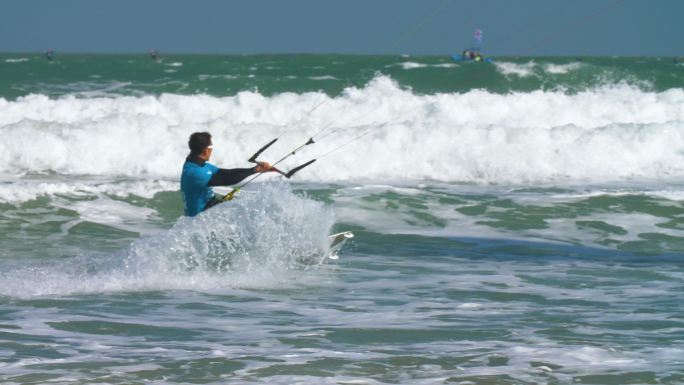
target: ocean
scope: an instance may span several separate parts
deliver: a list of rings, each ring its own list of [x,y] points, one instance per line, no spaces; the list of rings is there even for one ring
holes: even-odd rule
[[[261,55],[138,55],[57,54],[51,61],[39,54],[6,53],[0,55],[0,384],[683,384],[684,377],[684,62],[664,57],[494,57],[492,63],[455,63],[447,56]],[[178,181],[190,133],[211,131],[214,145],[211,162],[223,168],[248,167],[247,159],[270,140],[279,139],[259,157],[273,163],[313,137],[314,141],[277,166],[285,171],[316,158],[289,180],[273,173],[259,177],[230,200],[194,218],[183,217]],[[336,260],[325,258],[329,233],[354,231]]]

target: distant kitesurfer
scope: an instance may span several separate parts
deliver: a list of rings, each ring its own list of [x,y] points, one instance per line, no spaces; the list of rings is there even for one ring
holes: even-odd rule
[[[155,49],[151,49],[149,52],[150,57],[155,61],[157,61],[158,57],[158,53]]]
[[[482,57],[480,53],[476,51],[472,50],[464,50],[462,56],[464,59],[469,60],[481,61]]]
[[[52,61],[54,57],[54,51],[51,49],[49,49],[49,50],[45,52],[45,56],[48,61]]]
[[[184,212],[186,216],[195,216],[201,212],[223,201],[215,196],[211,186],[227,186],[236,184],[247,177],[256,173],[276,171],[268,162],[257,162],[257,166],[249,168],[221,169],[212,164],[208,163],[213,150],[210,132],[195,132],[190,136],[188,144],[191,152],[187,157],[183,167],[181,178],[181,189],[184,205]]]
[[[470,48],[464,50],[460,56],[452,55],[452,58],[457,61],[478,61],[476,62],[485,61],[492,61],[481,54],[481,47],[483,39],[483,34],[481,29],[477,29],[474,34],[473,43]]]

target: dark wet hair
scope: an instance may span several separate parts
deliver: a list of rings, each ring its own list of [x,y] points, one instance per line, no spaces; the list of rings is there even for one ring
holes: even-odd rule
[[[211,134],[208,132],[196,132],[191,134],[189,138],[188,144],[190,149],[190,155],[197,155],[201,154],[204,149],[212,144],[211,138]]]

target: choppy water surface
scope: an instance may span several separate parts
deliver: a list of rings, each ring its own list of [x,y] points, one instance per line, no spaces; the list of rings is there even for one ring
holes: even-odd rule
[[[228,57],[181,56],[156,62],[130,56],[62,56],[50,64],[33,56],[5,55],[0,61],[0,82],[9,82],[0,101],[0,339],[0,381],[4,384],[245,384],[684,384],[684,134],[682,66],[666,59],[612,58],[501,59],[468,67],[435,57],[266,56]],[[322,130],[315,143],[282,164],[285,170],[312,158],[319,160],[286,183],[271,174],[250,185],[233,200],[194,218],[183,218],[177,182],[189,133],[200,130],[214,133],[214,163],[224,167],[245,167],[247,158],[270,139],[281,138],[261,157],[275,160]],[[355,233],[336,260],[325,259],[328,234],[347,229]],[[483,71],[481,83],[472,71]]]

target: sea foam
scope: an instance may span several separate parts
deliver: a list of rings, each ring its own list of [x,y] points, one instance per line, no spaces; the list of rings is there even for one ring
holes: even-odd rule
[[[327,182],[353,180],[415,180],[478,183],[518,183],[623,180],[684,177],[684,89],[673,89],[663,92],[646,92],[630,86],[605,86],[571,95],[560,91],[516,92],[502,95],[480,90],[458,93],[420,95],[400,87],[391,79],[380,75],[362,88],[349,88],[334,98],[321,93],[283,93],[268,98],[256,92],[244,92],[228,97],[165,94],[160,96],[91,98],[63,97],[55,100],[42,95],[32,95],[12,101],[0,99],[0,175],[47,174],[177,179],[187,151],[187,137],[194,131],[209,131],[214,135],[215,150],[212,162],[223,167],[245,167],[248,156],[276,136],[280,140],[261,156],[267,160],[276,160],[318,133],[315,145],[307,147],[282,165],[286,169],[315,157],[324,157],[297,175],[300,180]]]
[[[332,210],[321,203],[295,195],[285,183],[271,183],[263,186],[259,194],[244,193],[229,205],[220,205],[196,217],[181,217],[172,228],[136,239],[127,249],[109,255],[86,255],[37,263],[33,261],[3,264],[3,269],[0,273],[0,296],[27,297],[81,293],[104,293],[126,291],[188,289],[195,290],[209,290],[231,288],[264,288],[285,287],[305,281],[308,276],[306,271],[325,262],[324,256],[328,249],[328,236],[334,221]],[[108,215],[126,214],[122,211]]]

